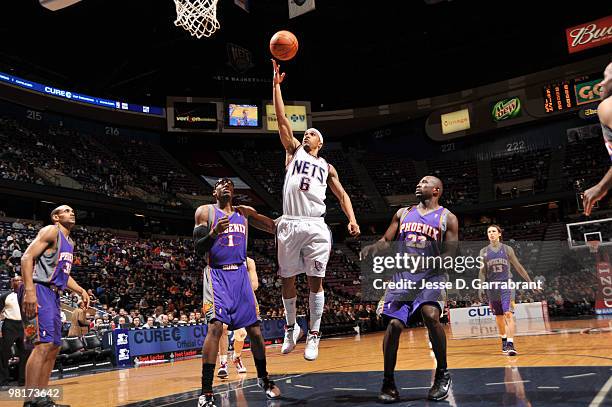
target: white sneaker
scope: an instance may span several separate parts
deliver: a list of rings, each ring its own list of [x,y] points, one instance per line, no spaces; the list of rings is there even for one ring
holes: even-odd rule
[[[295,347],[297,342],[298,342],[302,335],[301,329],[296,322],[292,328],[285,327],[285,334],[283,344],[281,350],[281,354],[287,354],[291,352]]]
[[[241,360],[241,357],[239,356],[235,358],[233,358],[233,362],[236,368],[238,374],[239,373],[246,373],[247,371],[246,367],[244,365]]]
[[[304,353],[304,358],[309,361],[313,361],[317,359],[318,355],[318,349],[320,338],[320,332],[315,332],[309,331],[306,342],[306,345]]]
[[[214,401],[214,397],[212,395],[208,396],[204,395],[200,395],[198,401],[198,407],[215,407]]]
[[[220,365],[218,370],[217,375],[219,378],[226,378],[228,377],[228,373],[227,362],[223,363],[224,362],[220,362]]]

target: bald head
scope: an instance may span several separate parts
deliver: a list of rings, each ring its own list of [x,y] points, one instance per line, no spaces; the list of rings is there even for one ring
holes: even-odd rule
[[[438,196],[442,195],[443,189],[443,182],[438,178],[434,176],[427,176],[427,178],[429,178],[434,188],[434,191],[437,187]]]
[[[442,195],[443,189],[443,183],[439,178],[429,175],[422,178],[417,185],[415,193],[418,199],[422,201],[427,200],[434,198],[438,199]]]
[[[600,84],[602,88],[601,90],[601,94],[602,100],[612,95],[612,63],[608,64],[604,71],[604,78],[602,82]]]

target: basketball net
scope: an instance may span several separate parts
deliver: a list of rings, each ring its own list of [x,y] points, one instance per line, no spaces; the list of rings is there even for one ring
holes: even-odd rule
[[[174,23],[177,26],[181,26],[191,34],[199,39],[203,37],[210,37],[216,30],[220,28],[220,24],[216,18],[217,0],[174,0],[176,8],[177,17]]]
[[[596,254],[601,243],[601,242],[597,240],[592,240],[594,241],[588,241],[586,242],[588,246],[589,250],[592,254]]]

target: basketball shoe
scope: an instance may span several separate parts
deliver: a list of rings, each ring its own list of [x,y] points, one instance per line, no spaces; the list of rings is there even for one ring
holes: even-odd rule
[[[237,371],[237,373],[247,373],[247,370],[242,361],[240,356],[239,356],[232,359]]]
[[[198,407],[215,407],[214,401],[214,397],[212,393],[208,394],[204,394],[199,396],[198,403]]]
[[[218,370],[217,375],[219,378],[227,378],[228,376],[228,374],[227,361],[223,362],[220,362],[220,365]]]
[[[301,329],[297,323],[292,327],[285,326],[285,334],[283,344],[281,349],[281,353],[286,354],[290,353],[294,349],[302,334]]]
[[[317,359],[319,350],[318,350],[320,338],[320,333],[315,331],[309,331],[307,337],[306,342],[306,346],[304,352],[304,358],[309,361],[313,361]]]
[[[451,378],[450,374],[447,369],[436,369],[436,371],[433,385],[429,391],[428,396],[428,400],[438,401],[447,399],[451,384]]]
[[[513,342],[508,342],[507,345],[507,352],[508,356],[514,356],[518,355],[518,353],[514,346]]]
[[[385,378],[379,395],[378,400],[384,403],[392,403],[396,402],[400,400],[399,392],[397,388],[393,379],[389,379]]]
[[[267,377],[257,379],[258,386],[263,389],[268,399],[278,399],[281,395],[281,391],[275,383]]]

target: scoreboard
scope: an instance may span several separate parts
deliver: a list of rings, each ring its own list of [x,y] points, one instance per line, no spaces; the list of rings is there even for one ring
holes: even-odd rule
[[[601,79],[594,76],[583,76],[568,80],[564,80],[547,84],[543,88],[543,92],[544,108],[546,113],[550,113],[564,111],[572,109],[578,106],[601,100],[601,86],[599,86]]]
[[[574,95],[572,91],[572,87],[570,81],[564,81],[556,83],[548,84],[544,86],[544,106],[546,113],[550,113],[569,109],[574,106]]]

